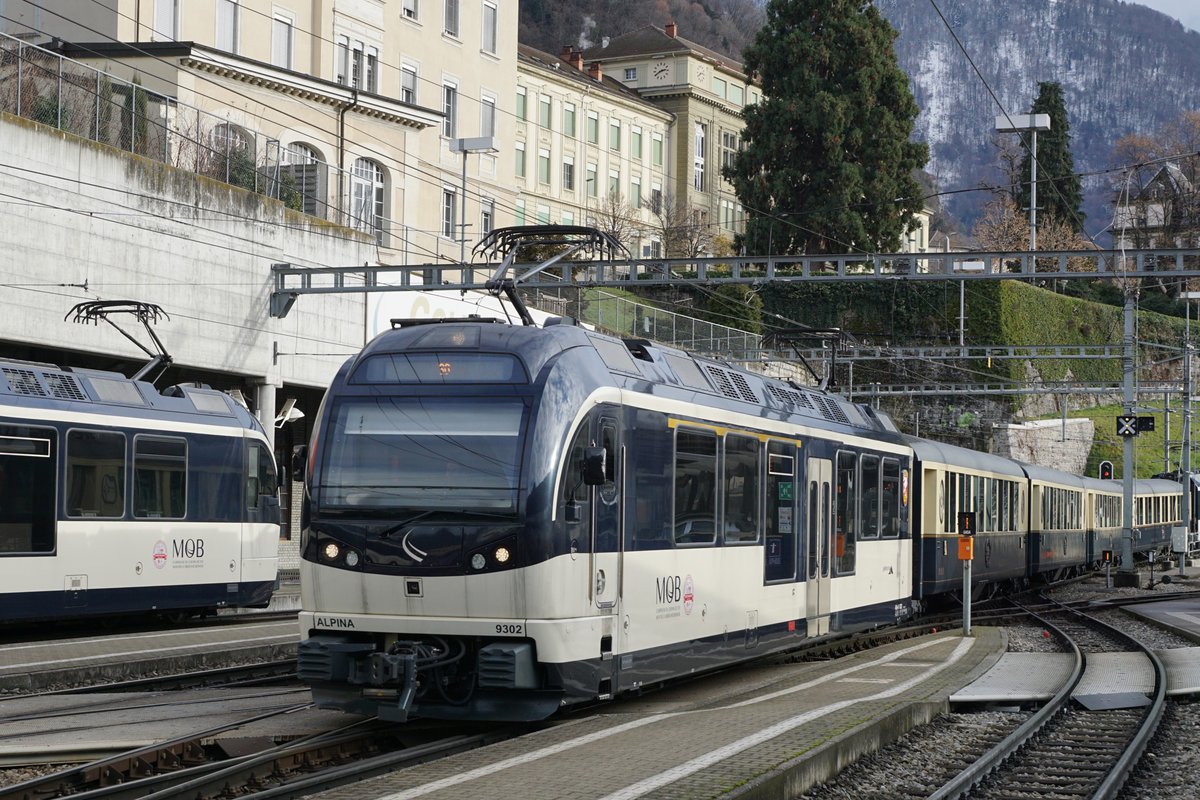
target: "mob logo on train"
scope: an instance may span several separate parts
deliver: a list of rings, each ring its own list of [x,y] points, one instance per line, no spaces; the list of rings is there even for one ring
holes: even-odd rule
[[[674,604],[682,602],[685,613],[690,614],[694,606],[695,595],[693,578],[690,574],[684,578],[678,575],[669,575],[656,579],[656,589],[657,601],[660,606]]]
[[[166,545],[164,541],[160,540],[155,543],[152,552],[152,558],[154,565],[157,569],[161,569],[165,567],[168,558]]]

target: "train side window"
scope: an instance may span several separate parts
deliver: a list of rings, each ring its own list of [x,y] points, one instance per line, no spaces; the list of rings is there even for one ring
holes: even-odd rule
[[[589,443],[587,422],[585,422],[577,434],[569,450],[560,489],[560,501],[566,521],[577,522],[581,519],[570,519],[577,513],[581,514],[580,506],[588,499],[589,487],[585,484],[583,476],[585,450]]]
[[[842,451],[837,453],[835,510],[834,575],[849,575],[854,573],[856,562],[856,546],[858,497],[857,470],[857,454],[850,452]]]
[[[881,505],[882,535],[886,538],[897,538],[900,534],[900,468],[898,459],[884,458],[883,465],[880,497]]]
[[[863,539],[875,539],[880,537],[879,474],[879,456],[864,454],[861,459],[861,466],[859,526],[859,536]]]
[[[728,434],[725,438],[724,481],[724,540],[729,543],[754,543],[759,540],[760,454],[760,443],[756,438]]]
[[[615,424],[609,421],[603,421],[601,429],[601,445],[606,453],[605,468],[605,483],[599,487],[599,496],[602,502],[610,506],[618,500],[618,478],[617,471],[619,456]]]
[[[54,429],[33,428],[25,426],[0,426],[0,556],[6,555],[53,552],[55,548],[55,508],[57,433]]]
[[[674,514],[673,524],[675,541],[680,544],[713,544],[716,540],[717,437],[713,432],[680,428],[676,430],[675,447]]]
[[[766,492],[766,510],[764,521],[766,539],[765,558],[765,577],[768,582],[795,579],[797,530],[795,518],[795,446],[789,442],[768,441]]]
[[[67,515],[73,517],[92,517],[119,518],[124,516],[125,504],[126,451],[124,434],[100,431],[72,430],[67,434],[66,505]]]
[[[187,443],[185,439],[163,438],[139,435],[134,438],[134,459],[133,508],[135,517],[181,519],[186,516],[187,476]]]
[[[818,578],[819,570],[818,548],[820,531],[820,525],[818,501],[818,482],[814,480],[809,482],[808,515],[808,542],[807,551],[808,571],[807,578],[812,579]]]
[[[673,535],[671,529],[672,453],[673,442],[672,431],[667,427],[665,417],[654,412],[638,411],[629,438],[629,450],[632,473],[629,483],[635,507],[631,517],[633,524],[626,526],[627,548],[633,550],[651,550],[668,549],[673,546]]]

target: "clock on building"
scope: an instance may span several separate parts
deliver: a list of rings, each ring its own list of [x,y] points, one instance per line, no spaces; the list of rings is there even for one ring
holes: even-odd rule
[[[664,81],[668,78],[670,71],[670,64],[665,60],[658,60],[653,63],[651,67],[651,73],[653,78],[658,81]]]

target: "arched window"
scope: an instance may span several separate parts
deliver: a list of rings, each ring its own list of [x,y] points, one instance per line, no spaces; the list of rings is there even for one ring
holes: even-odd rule
[[[352,225],[361,230],[374,232],[378,242],[382,244],[385,218],[385,188],[383,168],[375,161],[359,157],[354,163],[351,181],[351,195],[350,212]]]
[[[211,136],[213,149],[221,153],[238,151],[243,152],[251,152],[252,135],[246,130],[238,126],[228,123],[221,123],[214,128]]]
[[[319,154],[315,149],[308,145],[300,142],[294,142],[286,146],[283,153],[283,163],[288,164],[297,165],[314,164],[322,161]]]

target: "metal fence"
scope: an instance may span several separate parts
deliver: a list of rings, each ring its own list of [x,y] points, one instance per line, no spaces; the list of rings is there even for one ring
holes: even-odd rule
[[[384,208],[378,176],[324,162],[303,147],[283,145],[280,140],[229,122],[224,118],[126,80],[65,57],[42,47],[0,32],[0,110],[72,134],[277,199],[296,210],[375,235],[379,245],[403,252],[417,261],[457,255],[458,245],[433,232],[419,232],[377,212]]]

